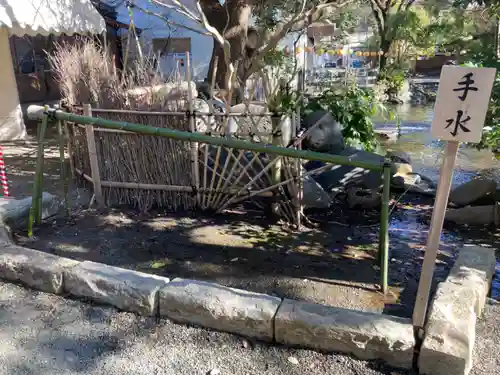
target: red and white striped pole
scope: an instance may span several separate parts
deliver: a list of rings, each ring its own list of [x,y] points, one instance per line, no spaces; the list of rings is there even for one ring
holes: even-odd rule
[[[4,161],[3,150],[3,146],[0,145],[0,182],[2,186],[3,192],[3,197],[9,197],[8,180],[7,181],[6,169]]]

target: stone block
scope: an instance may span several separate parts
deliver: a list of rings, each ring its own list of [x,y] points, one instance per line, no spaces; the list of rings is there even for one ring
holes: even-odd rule
[[[475,309],[475,293],[469,288],[465,288],[461,285],[445,282],[440,284],[434,298],[426,325],[424,338],[418,359],[419,373],[427,375],[467,375],[472,367],[472,358],[475,335],[476,316]]]
[[[477,316],[481,315],[484,308],[496,266],[496,260],[495,249],[471,245],[466,245],[461,249],[456,261],[446,281],[469,289],[475,293],[475,300],[474,309]]]
[[[277,342],[288,345],[311,348],[323,351],[348,353],[365,360],[381,359],[395,367],[404,368],[411,368],[413,360],[415,343],[413,328],[411,320],[373,313],[357,311],[285,299],[282,303],[275,318],[275,338]]]
[[[180,323],[192,324],[214,329],[238,334],[243,336],[256,338],[262,340],[269,341],[273,340],[273,319],[281,302],[281,298],[227,287],[214,283],[176,278],[166,286],[160,290],[160,316],[166,317]]]
[[[96,302],[112,305],[122,310],[137,313],[141,315],[151,316],[157,314],[158,298],[158,291],[168,283],[169,279],[158,276],[93,262],[85,261],[65,273],[65,291],[75,296],[88,298]]]
[[[481,199],[487,199],[489,203],[493,204],[495,202],[495,198],[497,185],[496,181],[489,179],[481,178],[477,178],[461,185],[454,189],[450,194],[449,201],[461,206],[466,206],[472,204]]]
[[[0,220],[4,223],[14,228],[19,228],[26,225],[26,218],[28,217],[32,201],[32,197],[29,197],[21,199],[12,199],[0,198]],[[42,195],[42,220],[56,214],[60,208],[60,201],[57,196],[44,192]]]
[[[457,224],[480,225],[484,225],[493,224],[498,225],[500,221],[500,207],[497,201],[496,205],[474,206],[469,206],[456,209],[449,209],[446,211],[445,220],[453,222]]]
[[[0,278],[10,281],[19,282],[35,289],[46,292],[59,294],[63,292],[64,272],[69,269],[78,265],[78,261],[73,260],[61,257],[31,249],[13,245],[6,245],[0,252]]]

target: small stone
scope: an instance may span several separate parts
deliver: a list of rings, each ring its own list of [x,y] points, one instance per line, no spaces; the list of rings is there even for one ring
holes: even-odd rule
[[[242,344],[243,348],[248,349],[250,346],[250,342],[249,344],[248,340],[244,339],[242,339]]]
[[[213,369],[212,369],[206,374],[209,375],[218,375],[220,374],[220,370],[219,370],[215,368]]]
[[[288,356],[288,360],[291,364],[295,365],[298,365],[299,363],[298,359],[292,356],[290,356],[289,358]]]

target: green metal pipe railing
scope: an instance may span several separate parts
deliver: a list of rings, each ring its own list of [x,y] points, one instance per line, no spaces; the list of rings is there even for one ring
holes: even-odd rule
[[[41,210],[38,206],[41,201],[42,182],[41,177],[43,173],[43,142],[45,130],[48,122],[66,121],[84,125],[98,126],[109,129],[122,130],[139,134],[164,137],[176,140],[194,142],[264,153],[293,158],[318,161],[338,165],[342,165],[383,172],[383,189],[381,209],[378,257],[381,270],[380,286],[384,294],[387,289],[388,267],[388,250],[389,246],[388,231],[391,166],[387,161],[383,163],[376,163],[354,160],[349,157],[301,150],[226,138],[216,137],[199,133],[194,133],[125,122],[109,120],[100,118],[78,115],[51,108],[31,105],[28,109],[28,117],[34,120],[42,120],[40,124],[37,174],[35,181],[34,197],[28,227],[32,228],[32,214],[38,223],[40,219]],[[195,114],[186,113],[187,116]]]

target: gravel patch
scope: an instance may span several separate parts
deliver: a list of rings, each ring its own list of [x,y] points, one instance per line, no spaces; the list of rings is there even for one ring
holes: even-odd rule
[[[16,285],[0,283],[0,375],[36,374],[41,375],[94,375],[134,375],[138,374],[153,375],[242,374],[302,375],[306,374],[325,375],[411,375],[416,373],[392,369],[377,362],[364,362],[342,355],[325,355],[308,350],[292,349],[250,341],[233,335],[180,325],[176,325],[168,321],[142,317],[49,294],[28,290]]]
[[[500,346],[500,303],[494,300],[489,299],[482,316],[477,322],[475,348],[474,346],[473,367],[470,375],[500,374],[500,358],[497,351]]]

